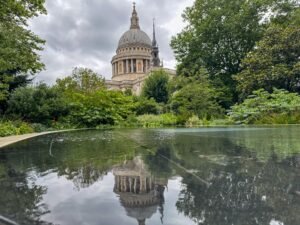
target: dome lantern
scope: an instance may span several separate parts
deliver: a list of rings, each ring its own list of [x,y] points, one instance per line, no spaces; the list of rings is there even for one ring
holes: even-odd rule
[[[137,46],[151,48],[152,45],[151,40],[147,34],[143,31],[140,28],[139,22],[139,18],[136,9],[136,3],[133,3],[133,9],[132,13],[130,29],[123,34],[120,39],[119,42],[117,50],[126,47]]]
[[[135,6],[136,3],[134,1],[133,6],[133,10],[131,20],[131,24],[130,29],[140,29],[139,24],[139,20]]]

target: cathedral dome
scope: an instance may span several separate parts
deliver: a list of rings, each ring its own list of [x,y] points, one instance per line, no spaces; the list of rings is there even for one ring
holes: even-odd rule
[[[147,34],[143,31],[139,29],[131,29],[129,30],[123,34],[119,41],[118,48],[118,49],[121,48],[132,46],[141,46],[139,45],[146,47],[151,48],[151,40]]]

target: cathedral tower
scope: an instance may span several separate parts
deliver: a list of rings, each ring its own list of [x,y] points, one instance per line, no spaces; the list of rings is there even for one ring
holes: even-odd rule
[[[152,42],[148,35],[143,31],[141,29],[138,14],[135,3],[133,3],[132,16],[131,14],[129,30],[124,33],[119,40],[116,52],[111,61],[112,69],[112,80],[106,80],[106,86],[112,90],[131,90],[133,94],[138,95],[141,93],[145,79],[150,75],[152,71],[163,69],[172,77],[176,74],[174,70],[166,69],[162,68],[162,63],[159,57],[159,50],[156,38],[155,24],[153,20],[153,37]]]
[[[155,30],[155,20],[153,20],[153,37],[152,44],[151,59],[151,63],[152,67],[160,67],[160,66],[159,49],[157,44]]]
[[[152,47],[151,40],[145,32],[140,29],[138,13],[137,14],[135,3],[133,5],[133,9],[131,18],[130,29],[123,34],[120,39],[117,47],[116,54],[112,60],[112,81],[132,81],[143,77],[149,72],[151,65],[151,55]]]

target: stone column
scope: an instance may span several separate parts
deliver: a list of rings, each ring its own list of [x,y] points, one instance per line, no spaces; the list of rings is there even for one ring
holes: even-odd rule
[[[134,178],[134,193],[137,193],[137,178]]]
[[[127,58],[126,60],[126,72],[128,75],[129,71],[129,64],[128,66],[129,63]]]
[[[134,70],[133,59],[131,59],[131,72],[134,73]]]
[[[140,192],[143,193],[144,192],[143,188],[144,178],[142,177],[140,177]]]
[[[129,177],[129,191],[131,194],[132,190],[132,179],[133,178]]]
[[[127,177],[124,177],[124,181],[125,187],[124,191],[127,192]]]

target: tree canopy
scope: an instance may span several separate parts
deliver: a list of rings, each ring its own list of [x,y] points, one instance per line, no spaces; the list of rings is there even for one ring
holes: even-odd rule
[[[142,93],[143,96],[149,99],[152,98],[156,100],[156,102],[161,103],[167,103],[169,97],[168,88],[169,75],[164,71],[163,70],[160,70],[156,71],[152,71],[149,77],[145,80],[143,88]]]
[[[218,99],[220,96],[220,92],[212,86],[208,80],[204,79],[198,80],[192,79],[191,81],[186,83],[183,87],[173,93],[170,102],[170,106],[172,111],[177,114],[182,115],[188,118],[194,115],[198,116],[200,118],[206,118],[210,119],[212,117],[216,117],[221,115],[223,111],[222,107],[219,104]]]
[[[253,47],[256,41],[261,37],[263,30],[260,21],[263,13],[266,9],[263,4],[258,1],[230,0],[196,0],[193,6],[186,9],[183,15],[184,19],[188,24],[182,32],[172,39],[171,45],[173,48],[177,59],[180,63],[178,69],[179,74],[192,75],[203,66],[209,71],[211,75],[224,74],[230,74],[239,72],[241,60]]]
[[[32,75],[44,69],[44,64],[42,63],[38,52],[42,50],[45,41],[40,38],[28,29],[27,28],[27,20],[36,16],[42,13],[46,13],[46,9],[44,7],[45,0],[26,0],[22,1],[14,0],[1,0],[0,3],[0,101],[2,101],[1,106],[2,110],[8,95],[10,91],[18,86],[28,83],[28,75]]]
[[[183,18],[187,25],[182,32],[173,38],[171,42],[171,47],[173,48],[176,58],[179,63],[177,69],[178,75],[193,76],[203,67],[209,72],[209,79],[219,79],[226,86],[230,88],[236,102],[237,99],[236,88],[236,83],[232,76],[242,71],[242,61],[261,39],[263,36],[266,28],[271,21],[284,21],[289,13],[294,10],[299,2],[295,0],[284,0],[280,1],[270,0],[256,0],[252,1],[236,0],[196,0],[192,6],[187,8],[183,14]]]
[[[29,122],[37,123],[41,123],[49,125],[51,122],[56,121],[61,117],[66,115],[68,112],[68,107],[67,103],[63,97],[61,91],[54,87],[50,87],[45,84],[39,84],[38,86],[20,87],[15,90],[12,94],[8,102],[8,108],[7,113],[15,116]]]
[[[296,10],[291,18],[291,22],[282,24],[274,23],[267,29],[262,39],[257,44],[254,50],[248,53],[247,57],[243,61],[244,70],[234,77],[238,82],[238,89],[242,98],[244,98],[255,90],[262,88],[271,92],[275,88],[280,88],[295,92],[300,92],[300,64],[299,60],[300,54],[300,21],[299,16],[300,10]]]
[[[66,77],[62,79],[57,79],[56,83],[59,88],[65,91],[73,91],[88,92],[92,92],[96,90],[100,89],[104,87],[104,78],[100,75],[90,69],[86,68],[78,67],[80,68],[76,68],[73,70],[71,75]]]

